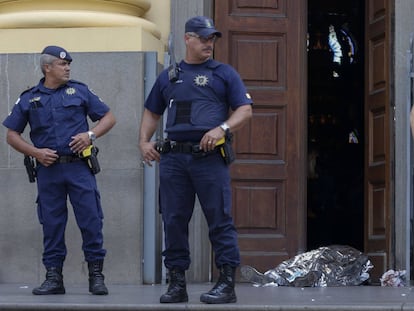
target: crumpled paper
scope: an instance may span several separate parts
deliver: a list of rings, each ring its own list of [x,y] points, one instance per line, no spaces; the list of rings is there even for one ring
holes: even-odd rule
[[[381,286],[396,287],[404,287],[406,284],[406,279],[405,274],[406,276],[406,270],[398,270],[396,271],[392,269],[391,269],[384,273],[380,279],[381,283]]]
[[[369,273],[373,266],[367,256],[353,247],[342,245],[333,245],[320,248],[300,254],[288,260],[284,261],[275,268],[264,273],[261,273],[251,266],[241,266],[241,274],[246,280],[251,282],[256,286],[284,286],[307,287],[346,286],[360,285],[370,278]]]

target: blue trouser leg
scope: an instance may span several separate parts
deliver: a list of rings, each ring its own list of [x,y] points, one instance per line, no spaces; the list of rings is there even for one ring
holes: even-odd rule
[[[56,166],[53,166],[48,168],[40,167],[37,173],[38,199],[38,216],[43,229],[43,242],[44,246],[43,257],[43,264],[47,267],[62,267],[67,253],[65,242],[65,231],[67,220],[67,207],[66,203],[67,199],[64,181],[64,177]]]
[[[209,228],[209,236],[215,256],[215,263],[218,268],[225,264],[235,267],[240,264],[240,259],[237,236],[231,213],[232,208],[230,176],[229,167],[225,165],[223,159],[218,155],[214,155],[198,160],[201,162],[192,168],[192,176],[195,181],[196,192],[198,197]]]
[[[44,245],[43,262],[46,267],[57,266],[62,266],[66,256],[65,235],[65,231],[67,220],[67,194],[69,196],[77,223],[81,231],[83,242],[82,246],[85,256],[85,261],[96,261],[104,258],[106,252],[103,248],[102,223],[103,217],[95,178],[90,172],[88,167],[82,162],[74,162],[76,163],[56,164],[46,168],[41,166],[38,168],[38,210],[39,220],[43,227],[44,241]]]
[[[67,188],[70,201],[73,207],[77,224],[81,232],[82,238],[82,248],[84,252],[86,261],[91,262],[104,259],[106,251],[103,247],[103,235],[102,231],[103,227],[103,214],[100,201],[100,194],[97,188],[96,180],[94,175],[92,175],[88,167],[81,162],[74,165],[74,174],[68,174],[68,184]]]
[[[231,215],[231,198],[229,170],[218,154],[199,159],[193,159],[190,154],[167,154],[162,157],[160,169],[160,206],[164,223],[165,241],[165,264],[168,269],[176,267],[186,270],[190,263],[188,240],[188,226],[193,210],[196,192],[198,196],[209,227],[209,235],[215,254],[215,260],[217,267],[226,264],[236,266],[240,264],[239,250],[237,244],[237,235]]]
[[[163,253],[165,257],[164,263],[167,269],[178,268],[186,271],[191,263],[190,256],[188,238],[188,224],[191,218],[193,212],[195,200],[195,194],[191,179],[186,168],[187,165],[188,155],[166,154],[162,159],[160,165],[160,209],[162,216],[164,226],[165,242],[165,249]]]

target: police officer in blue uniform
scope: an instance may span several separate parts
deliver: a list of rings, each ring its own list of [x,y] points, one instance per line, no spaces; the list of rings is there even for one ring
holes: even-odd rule
[[[212,59],[214,41],[222,35],[215,28],[212,20],[203,16],[197,16],[188,20],[185,25],[185,36],[186,52],[185,59],[179,63],[178,76],[169,70],[164,70],[157,79],[146,101],[140,129],[139,145],[144,164],[152,165],[152,161],[160,162],[160,211],[163,219],[165,238],[164,263],[169,272],[169,285],[166,293],[160,297],[160,303],[188,302],[185,273],[190,264],[190,256],[188,238],[188,225],[193,211],[196,194],[209,226],[209,236],[215,256],[215,263],[220,272],[219,280],[210,291],[201,295],[200,301],[206,303],[227,303],[236,302],[235,285],[235,271],[240,263],[240,258],[236,231],[231,214],[231,190],[229,169],[216,145],[229,132],[235,132],[252,117],[252,101],[238,73],[229,65],[221,63]],[[165,128],[168,138],[161,149],[151,139],[165,110],[169,111]],[[229,110],[233,111],[229,117]]]
[[[44,76],[37,85],[23,92],[17,101],[8,117],[4,120],[3,125],[7,127],[7,142],[19,152],[36,159],[36,169],[38,193],[38,217],[43,229],[43,241],[44,245],[43,262],[46,269],[46,280],[31,292],[36,295],[65,294],[62,270],[67,251],[64,237],[68,214],[67,205],[67,196],[69,196],[82,237],[82,247],[89,270],[89,291],[96,295],[108,295],[102,272],[106,251],[103,247],[103,215],[95,177],[86,162],[79,157],[79,153],[92,144],[94,140],[108,132],[114,125],[116,121],[108,106],[101,101],[85,84],[70,79],[71,55],[64,49],[57,46],[46,46],[42,52],[40,58],[40,66]],[[30,124],[30,143],[21,136],[27,124]],[[88,126],[87,117],[97,123],[91,131]]]

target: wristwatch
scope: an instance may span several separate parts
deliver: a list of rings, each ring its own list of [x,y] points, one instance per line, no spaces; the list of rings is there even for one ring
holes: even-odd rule
[[[221,124],[220,127],[224,132],[225,132],[230,129],[229,125],[225,122]]]
[[[87,134],[88,132],[89,139],[90,139],[92,143],[96,140],[96,136],[94,132],[92,131],[88,131]]]

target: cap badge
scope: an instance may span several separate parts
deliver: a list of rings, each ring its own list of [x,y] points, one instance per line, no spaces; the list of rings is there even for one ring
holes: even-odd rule
[[[66,53],[63,51],[61,51],[59,55],[61,59],[65,59],[66,57]]]

